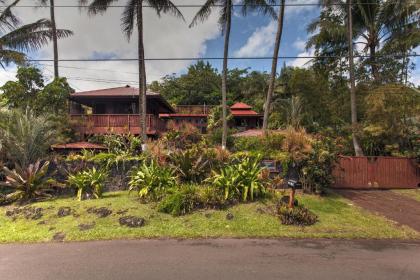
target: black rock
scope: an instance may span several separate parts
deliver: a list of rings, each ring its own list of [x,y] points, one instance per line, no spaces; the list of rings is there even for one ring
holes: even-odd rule
[[[58,232],[54,234],[53,239],[55,241],[60,242],[64,241],[64,240],[66,236],[66,234],[62,232]]]
[[[229,212],[228,214],[227,212],[226,219],[229,220],[233,220],[234,219],[234,215],[233,214]]]
[[[94,222],[91,224],[79,224],[78,227],[80,231],[86,231],[91,229],[95,227],[95,223]]]
[[[101,207],[99,208],[93,207],[88,209],[87,212],[92,214],[92,213],[97,215],[98,218],[104,218],[112,214],[112,210],[109,209],[105,207]]]
[[[125,226],[133,228],[136,228],[144,226],[145,222],[145,220],[144,219],[140,217],[130,216],[127,216],[119,218],[119,222],[121,226]]]
[[[72,210],[70,207],[60,207],[57,214],[59,218],[60,217],[63,217],[71,215],[73,211]]]

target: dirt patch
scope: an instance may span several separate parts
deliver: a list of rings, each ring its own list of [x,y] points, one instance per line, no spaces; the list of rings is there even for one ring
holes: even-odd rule
[[[105,207],[95,208],[97,207],[93,207],[88,209],[87,210],[88,213],[97,215],[98,218],[104,218],[112,214],[112,210],[109,209]]]
[[[17,207],[6,211],[5,215],[13,220],[13,221],[20,217],[24,217],[25,219],[32,220],[37,220],[43,217],[43,208],[30,207],[28,206],[26,207]]]
[[[379,190],[371,191],[349,190],[337,190],[336,192],[355,203],[355,204],[368,210],[377,213],[402,225],[406,225],[420,232],[420,202],[417,201],[398,194],[391,191]]]
[[[121,217],[119,220],[119,222],[121,226],[125,226],[133,228],[136,228],[144,226],[145,222],[145,219],[140,217],[131,216],[127,216],[125,217]]]
[[[96,224],[95,223],[94,221],[93,223],[89,224],[79,224],[78,227],[80,231],[86,231],[94,228]]]
[[[59,242],[63,242],[66,236],[66,234],[62,232],[59,232],[55,233],[52,239],[53,239],[53,241]]]

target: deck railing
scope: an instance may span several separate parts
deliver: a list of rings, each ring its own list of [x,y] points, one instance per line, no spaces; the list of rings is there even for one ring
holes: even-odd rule
[[[140,134],[141,130],[140,125],[140,115],[106,114],[93,114],[91,115],[70,115],[73,126],[79,133],[86,134],[104,134],[111,133],[124,134],[128,133],[135,134]],[[164,131],[166,127],[165,123],[156,116],[147,114],[146,119],[147,134],[157,134]]]

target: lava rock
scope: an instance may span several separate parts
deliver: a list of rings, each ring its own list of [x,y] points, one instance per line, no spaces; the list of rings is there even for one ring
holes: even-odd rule
[[[96,214],[98,218],[104,218],[112,214],[112,210],[109,209],[105,207],[102,207],[98,208],[94,207],[88,209],[87,212],[92,214]]]
[[[60,207],[57,213],[58,217],[63,217],[71,215],[73,211],[70,207]]]
[[[78,227],[80,231],[86,231],[91,229],[95,227],[95,223],[94,222],[91,224],[79,224]]]
[[[229,220],[233,220],[234,219],[234,215],[233,214],[229,212],[228,214],[227,212],[226,219]]]
[[[132,228],[136,228],[144,226],[146,220],[140,217],[130,216],[126,216],[124,217],[119,218],[119,222],[121,226],[126,226]]]
[[[66,236],[66,234],[62,232],[58,232],[56,233],[55,233],[53,237],[53,241],[62,242],[63,242]]]

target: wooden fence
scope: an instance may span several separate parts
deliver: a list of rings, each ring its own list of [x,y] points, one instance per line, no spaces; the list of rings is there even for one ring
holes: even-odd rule
[[[420,169],[418,163],[413,159],[394,157],[352,157],[342,156],[333,172],[335,180],[334,188],[370,189],[387,189],[410,188],[415,188],[419,187],[420,181]]]

